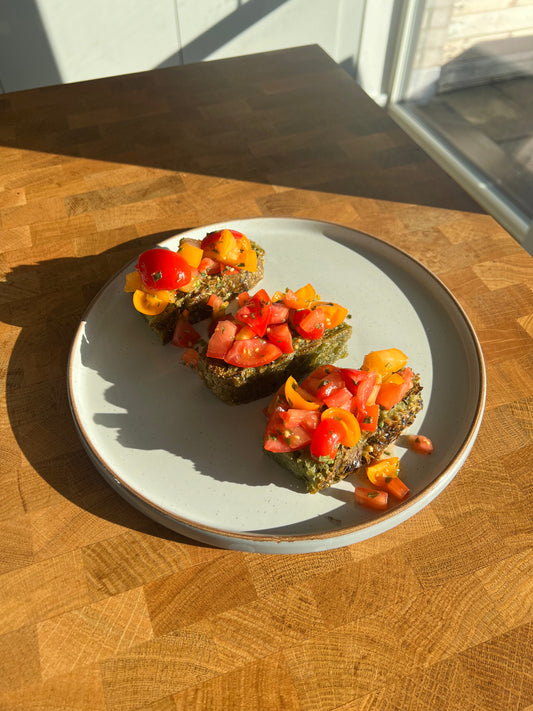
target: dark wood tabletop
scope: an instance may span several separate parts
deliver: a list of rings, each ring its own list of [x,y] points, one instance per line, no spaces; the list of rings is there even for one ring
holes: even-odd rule
[[[533,259],[459,187],[317,45],[8,94],[0,97],[0,336],[3,383],[0,472],[0,709],[200,711],[368,711],[522,711],[533,706],[532,650],[533,646],[532,521]],[[374,538],[339,549],[298,555],[271,555],[215,549],[180,536],[139,513],[115,493],[90,462],[76,432],[67,397],[66,368],[72,338],[85,309],[106,281],[140,252],[172,234],[211,223],[254,216],[288,216],[330,221],[368,233],[407,252],[435,273],[464,307],[482,344],[488,379],[486,412],[475,445],[458,475],[432,503],[402,524]]]

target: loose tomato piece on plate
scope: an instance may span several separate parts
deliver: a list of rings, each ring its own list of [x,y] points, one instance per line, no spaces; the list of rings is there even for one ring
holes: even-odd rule
[[[144,285],[147,289],[154,290],[174,290],[188,283],[191,279],[191,268],[182,256],[168,249],[162,248],[153,248],[142,253],[139,258],[136,268],[140,274]]]
[[[355,487],[355,497],[357,503],[370,509],[377,510],[384,510],[387,508],[388,500],[388,493],[384,491],[378,491],[363,487]]]
[[[177,321],[172,340],[173,345],[186,348],[190,348],[200,339],[200,335],[188,320],[182,317],[180,317]]]
[[[244,304],[237,312],[235,316],[236,320],[250,327],[258,336],[262,337],[265,335],[267,327],[269,323],[271,311],[271,303],[270,298],[265,290],[261,289]]]
[[[231,365],[244,368],[251,367],[258,367],[274,361],[282,355],[281,349],[275,345],[261,338],[257,337],[249,340],[235,340],[231,347],[224,357],[225,362]]]
[[[292,322],[295,329],[301,336],[307,339],[312,340],[320,339],[324,334],[325,328],[324,315],[321,309],[301,309],[292,313]]]
[[[345,428],[340,420],[332,419],[323,419],[320,423],[314,433],[311,442],[310,451],[312,456],[318,459],[324,457],[330,459],[334,459],[336,455],[339,445],[346,435]]]
[[[292,335],[287,323],[271,324],[267,327],[266,334],[268,341],[275,344],[281,349],[283,353],[293,353],[294,351],[292,343]]]
[[[408,445],[409,449],[419,454],[428,455],[432,453],[434,448],[432,442],[428,437],[421,435],[406,435],[405,439]]]

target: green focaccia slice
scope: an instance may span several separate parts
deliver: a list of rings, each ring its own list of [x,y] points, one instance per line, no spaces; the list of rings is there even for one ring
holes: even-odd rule
[[[202,280],[198,288],[189,293],[182,293],[178,291],[175,302],[169,304],[162,313],[153,316],[143,315],[150,327],[157,333],[163,344],[169,343],[172,338],[177,321],[182,313],[187,312],[187,320],[191,323],[196,323],[211,316],[213,311],[207,304],[210,297],[215,295],[228,302],[236,298],[239,294],[252,288],[264,277],[264,249],[252,241],[251,246],[257,255],[257,268],[255,272],[230,270],[216,275],[206,275]]]
[[[205,353],[200,355],[198,366],[198,372],[209,389],[220,399],[229,404],[242,404],[259,399],[275,392],[291,375],[298,380],[321,365],[336,361],[347,356],[347,344],[352,332],[351,326],[345,322],[325,332],[323,338],[316,340],[310,340],[293,334],[293,353],[283,355],[271,363],[257,367],[240,368],[212,358],[208,358]]]
[[[376,459],[399,437],[403,430],[413,423],[417,414],[423,407],[419,374],[413,377],[413,385],[404,398],[388,411],[381,407],[376,431],[371,433],[363,433],[357,445],[351,448],[340,445],[334,460],[320,461],[312,457],[308,447],[292,452],[272,452],[265,450],[274,460],[304,482],[308,492],[313,493],[329,487],[336,482],[343,479],[352,472]]]

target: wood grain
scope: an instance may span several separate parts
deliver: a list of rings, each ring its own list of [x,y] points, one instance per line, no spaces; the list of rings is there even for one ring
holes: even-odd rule
[[[426,156],[317,46],[262,54],[0,96],[0,369],[2,374],[0,492],[0,709],[27,709],[194,711],[371,711],[524,711],[533,705],[532,460],[533,262],[517,243]],[[71,338],[88,303],[110,276],[146,247],[172,233],[214,221],[274,214],[328,220],[369,232],[407,251],[437,274],[464,306],[481,340],[488,373],[487,409],[476,445],[456,479],[431,505],[402,525],[371,540],[332,552],[293,556],[259,555],[212,549],[165,530],[127,505],[100,478],[82,449],[68,409],[65,373]]]

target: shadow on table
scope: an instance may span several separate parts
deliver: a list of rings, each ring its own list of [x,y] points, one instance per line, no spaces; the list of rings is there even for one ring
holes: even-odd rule
[[[21,92],[0,97],[5,146],[59,155],[151,167],[157,169],[382,200],[478,212],[482,209],[410,139],[319,46],[313,45],[268,53],[186,65],[83,83],[83,93],[77,84],[41,88],[30,96]],[[25,104],[31,100],[31,112]]]
[[[70,411],[67,392],[67,365],[72,339],[87,306],[109,278],[144,249],[177,232],[173,231],[136,239],[94,256],[55,259],[32,265],[21,265],[7,274],[4,282],[0,283],[0,319],[20,329],[8,366],[6,404],[11,427],[24,456],[37,474],[62,496],[94,515],[132,529],[176,540],[190,541],[152,521],[124,502],[99,475],[82,447]],[[32,480],[33,472],[19,476],[19,488],[23,506],[27,509],[35,508],[35,493],[39,489]]]

